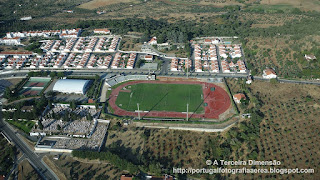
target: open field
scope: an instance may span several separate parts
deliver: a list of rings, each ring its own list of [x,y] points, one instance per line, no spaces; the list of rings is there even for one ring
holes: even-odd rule
[[[124,36],[121,40],[121,44],[119,45],[121,45],[119,49],[123,50],[124,51],[140,51],[141,49],[141,45],[143,44],[139,42],[140,38],[133,38]]]
[[[283,168],[296,167],[301,169],[306,168],[311,168],[315,169],[315,174],[295,174],[278,176],[278,175],[257,174],[251,175],[251,179],[265,179],[269,178],[276,179],[281,177],[281,179],[319,179],[320,174],[317,171],[320,161],[318,150],[316,146],[319,142],[319,132],[320,124],[319,120],[320,105],[319,86],[309,85],[284,84],[280,83],[273,84],[264,81],[254,81],[252,85],[247,86],[250,90],[252,96],[258,98],[261,103],[258,108],[265,115],[260,125],[260,131],[259,136],[256,142],[258,155],[259,159],[264,160],[271,160],[275,159],[281,161],[281,166],[278,168]],[[248,152],[248,145],[246,141],[232,156],[235,159],[248,159],[251,153]],[[230,89],[235,93],[244,90],[241,87],[242,80],[228,79]],[[240,175],[234,176],[233,174],[231,179],[250,179],[250,176]],[[257,107],[258,104],[251,102],[250,109],[254,103]],[[255,168],[264,168],[258,166]],[[250,101],[254,101],[251,97]],[[232,134],[232,129],[229,133]]]
[[[201,85],[185,84],[151,84],[139,83],[141,84],[130,85],[125,87],[126,91],[120,92],[116,102],[117,105],[122,108],[129,111],[133,111],[137,110],[137,103],[141,104],[140,105],[140,110],[147,111],[153,110],[160,111],[186,112],[186,104],[188,103],[190,112],[203,112],[203,107],[197,108],[202,104],[203,98],[202,89]]]
[[[236,0],[226,0],[222,1],[218,0],[196,0],[198,1],[192,0],[157,0],[151,3],[155,3],[159,2],[171,5],[172,6],[205,6],[220,7],[236,5],[243,6],[246,4],[250,5],[255,8],[260,8],[264,7],[267,11],[270,10],[284,10],[296,8],[300,8],[302,10],[314,10],[319,11],[320,9],[319,5],[320,5],[319,1],[315,0],[263,0],[259,3],[254,3],[257,1],[253,0],[240,1]],[[87,2],[78,6],[79,8],[90,9],[90,10],[94,9],[98,9],[102,7],[118,4],[123,4],[128,3],[135,4],[140,3],[143,1],[135,0],[121,0],[117,1],[107,0],[93,0],[88,2]],[[149,0],[145,3],[150,3]]]
[[[319,11],[320,9],[320,2],[317,0],[261,0],[261,4],[270,5],[290,5],[294,7],[299,8],[303,10],[314,10]]]
[[[19,173],[18,174],[18,179],[21,180],[36,180],[41,179],[40,177],[31,165],[28,160],[26,160],[26,159],[22,161],[18,166]]]
[[[180,131],[164,129],[150,129],[131,127],[123,127],[116,130],[109,130],[106,146],[109,150],[133,162],[145,163],[148,165],[152,162],[157,162],[164,166],[166,173],[171,170],[165,168],[178,166],[189,167],[201,167],[205,165],[206,151],[207,147],[209,144],[209,139],[215,139],[218,135],[214,133],[208,133],[192,132],[192,136],[189,131]]]
[[[65,177],[68,179],[119,179],[122,173],[120,170],[110,164],[106,162],[92,161],[81,160],[81,161],[76,160],[69,156],[63,155],[62,155],[59,160],[53,160],[53,156],[51,156],[47,157],[51,160],[51,162],[55,164],[59,171],[63,173],[63,175],[60,175]]]
[[[320,162],[319,150],[316,145],[319,144],[319,132],[320,124],[319,119],[320,111],[319,104],[320,106],[319,86],[307,85],[279,84],[271,85],[264,82],[255,82],[252,87],[254,95],[259,96],[264,103],[261,109],[265,114],[266,116],[261,124],[261,133],[259,139],[260,156],[264,159],[277,159],[282,161],[282,168],[292,166],[302,168],[313,168],[317,171],[313,175],[307,174],[297,174],[289,175],[287,176],[293,179],[315,179],[319,179],[320,175],[318,171]]]
[[[100,7],[106,6],[114,4],[123,3],[136,3],[140,1],[136,0],[116,0],[118,1],[110,0],[93,0],[91,1],[90,1],[86,3],[80,5],[79,8],[90,9],[96,9]]]
[[[318,57],[320,55],[320,51],[318,49],[319,44],[320,36],[314,35],[312,36],[308,36],[297,39],[293,38],[290,36],[280,36],[272,38],[270,37],[264,37],[256,38],[248,37],[246,46],[247,48],[245,51],[247,56],[249,57],[247,60],[247,66],[249,63],[249,69],[251,69],[253,73],[257,72],[258,74],[262,74],[263,69],[266,67],[271,67],[275,69],[280,77],[288,78],[319,78],[320,76],[317,70],[320,65],[320,60],[313,61],[309,61],[305,60],[304,55],[307,54],[313,54]],[[312,72],[309,72],[311,68]]]
[[[33,126],[34,126],[35,122],[31,121],[22,121],[8,120],[7,122],[13,125],[19,129],[20,129],[27,134],[29,133]]]
[[[53,161],[53,160],[48,157],[49,156],[45,156],[44,155],[43,160],[50,168],[58,177],[61,180],[67,180],[66,176],[61,172],[61,168],[56,165]]]

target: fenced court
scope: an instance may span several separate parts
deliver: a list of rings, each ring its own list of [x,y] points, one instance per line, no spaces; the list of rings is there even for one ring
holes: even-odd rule
[[[19,92],[20,95],[29,96],[35,96],[40,94],[44,87],[45,88],[47,86],[51,79],[52,78],[35,77],[31,77],[25,84]]]

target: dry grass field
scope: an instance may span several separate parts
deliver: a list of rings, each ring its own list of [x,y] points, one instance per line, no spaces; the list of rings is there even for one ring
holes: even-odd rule
[[[99,8],[104,6],[113,5],[111,4],[126,3],[136,3],[140,1],[136,0],[116,0],[118,1],[110,0],[94,0],[90,1],[86,3],[80,5],[79,8],[90,9],[90,10]]]
[[[73,157],[62,155],[59,160],[55,160],[51,159],[54,157],[50,156],[49,155],[50,160],[54,163],[56,167],[59,167],[59,171],[62,172],[66,179],[117,179],[121,176],[122,172],[118,169],[106,162],[92,161],[81,160],[81,161],[71,158]]]
[[[205,6],[222,7],[226,6],[235,5],[245,6],[245,4],[252,4],[256,2],[255,0],[248,0],[241,2],[242,1],[232,0],[156,0],[154,1],[147,1],[147,3],[154,3],[161,2],[172,6],[172,5],[176,6],[177,5],[181,7],[182,6],[194,6],[192,5],[201,6]],[[320,2],[316,0],[261,0],[260,4],[262,5],[273,6],[273,7],[286,5],[284,6],[290,6],[294,8],[299,8],[302,10],[310,11],[311,10],[320,11]],[[78,6],[78,7],[91,10],[94,9],[98,9],[105,6],[113,5],[123,3],[130,3],[135,4],[140,2],[142,1],[136,0],[120,0],[116,1],[108,0],[94,0],[87,2]],[[140,5],[144,6],[144,4]]]
[[[304,59],[304,54],[310,54],[310,50],[316,47],[319,47],[320,36],[314,35],[303,37],[300,39],[295,39],[290,36],[284,36],[280,35],[274,38],[268,37],[262,37],[256,38],[250,37],[246,38],[248,43],[246,45],[248,50],[247,53],[255,54],[253,58],[248,58],[247,62],[254,64],[254,68],[257,68],[258,74],[262,74],[263,69],[266,67],[270,67],[274,68],[278,70],[278,74],[282,77],[286,77],[288,76],[295,77],[305,68],[309,67],[309,62]]]
[[[123,37],[121,41],[121,45],[120,49],[125,51],[129,50],[134,51],[140,51],[141,49],[141,47],[142,43],[139,43],[139,38]]]
[[[124,127],[119,130],[109,130],[106,148],[134,162],[138,162],[138,159],[144,158],[151,159],[155,162],[159,162],[166,167],[177,167],[182,165],[185,167],[201,167],[205,165],[206,147],[209,138],[215,138],[217,134],[211,133],[206,133],[192,132],[192,136],[188,131],[177,131],[165,129],[148,129],[132,127]]]
[[[231,176],[231,179],[277,179],[281,177],[281,179],[319,179],[320,175],[318,171],[320,163],[319,147],[318,146],[320,137],[319,136],[320,123],[318,118],[320,114],[320,97],[319,93],[320,87],[312,85],[305,85],[287,84],[279,83],[273,84],[263,81],[255,81],[253,84],[248,86],[254,96],[259,98],[263,103],[261,110],[265,116],[260,126],[260,134],[257,143],[259,151],[259,160],[278,160],[282,162],[280,168],[312,168],[316,170],[315,174],[293,174],[287,175],[265,174],[243,175]],[[233,92],[241,91],[239,80],[229,79],[228,82],[230,87]],[[247,159],[246,153],[233,154],[234,159]],[[257,166],[257,168],[265,168],[262,166]],[[241,147],[244,149],[247,147]]]
[[[309,18],[303,15],[284,14],[283,13],[280,17],[279,14],[269,14],[257,15],[253,16],[252,13],[244,12],[240,14],[240,17],[241,21],[245,22],[246,21],[253,21],[252,27],[255,28],[266,28],[270,26],[281,26],[285,24],[285,23],[289,23],[296,20],[300,20],[304,18]]]
[[[293,6],[297,8],[301,8],[303,10],[311,10],[320,11],[320,1],[316,0],[261,0],[261,4],[270,5],[279,5],[288,4]]]
[[[33,168],[30,163],[26,160],[22,161],[18,166],[19,173],[18,174],[18,179],[21,180],[35,180],[40,179],[40,177],[37,173]]]
[[[304,174],[299,174],[288,175],[287,178],[292,179],[318,179],[320,178],[319,169],[320,161],[319,148],[318,144],[320,139],[319,134],[320,123],[319,121],[320,109],[319,107],[320,103],[319,86],[287,84],[275,84],[270,86],[270,84],[265,82],[255,82],[252,86],[253,93],[261,98],[264,103],[264,105],[261,110],[267,115],[261,125],[260,141],[259,146],[261,159],[279,159],[282,163],[282,168],[292,167],[305,168],[313,168],[317,171],[314,175]]]

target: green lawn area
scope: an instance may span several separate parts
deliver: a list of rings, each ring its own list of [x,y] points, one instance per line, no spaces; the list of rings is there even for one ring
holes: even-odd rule
[[[119,107],[125,110],[132,111],[137,110],[137,102],[140,106],[140,110],[149,111],[162,111],[187,112],[187,103],[189,103],[189,112],[193,112],[202,113],[204,109],[202,104],[203,100],[202,86],[193,84],[157,84],[141,83],[127,86],[126,89],[131,92],[120,92],[117,98],[116,103]]]
[[[25,132],[25,133],[29,133],[34,125],[36,123],[32,121],[18,121],[8,120],[7,122],[11,124]]]

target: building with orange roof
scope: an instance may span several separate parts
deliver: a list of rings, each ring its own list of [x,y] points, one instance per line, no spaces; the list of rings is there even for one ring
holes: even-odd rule
[[[240,104],[242,99],[245,100],[246,98],[246,96],[244,94],[240,93],[233,95],[233,98],[235,102],[239,104],[239,102]]]
[[[120,179],[121,180],[132,180],[134,176],[132,175],[122,175]]]
[[[157,39],[158,38],[155,37],[151,38],[151,40],[147,43],[150,45],[157,45]]]
[[[263,78],[268,79],[277,78],[277,75],[273,69],[269,68],[268,68],[264,70],[263,73]]]
[[[106,28],[101,28],[103,29],[94,29],[94,33],[99,34],[110,34],[110,30]]]

